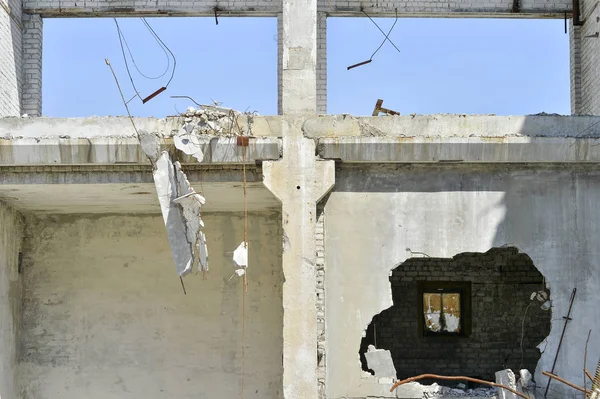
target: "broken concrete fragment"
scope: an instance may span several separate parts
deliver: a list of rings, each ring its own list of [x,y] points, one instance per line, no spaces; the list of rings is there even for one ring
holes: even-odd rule
[[[531,373],[526,369],[521,369],[519,373],[520,377],[516,384],[518,392],[522,393],[530,398],[535,398],[535,391],[536,385],[534,381]]]
[[[368,368],[374,371],[375,377],[382,378],[387,378],[396,379],[396,372],[391,355],[390,350],[376,349],[373,345],[369,345],[365,356],[367,363]]]
[[[180,205],[185,224],[187,240],[193,246],[192,249],[194,263],[198,262],[198,271],[208,271],[208,255],[205,237],[201,230],[204,226],[200,212],[201,206],[205,204],[206,200],[192,188],[185,174],[182,170],[179,162],[175,162],[174,165],[176,173],[177,190],[179,197],[175,198],[173,202]]]
[[[151,161],[153,164],[157,161],[160,155],[160,139],[157,134],[153,133],[149,133],[143,130],[139,130],[139,139],[142,150]]]
[[[178,135],[173,136],[174,143],[176,148],[180,150],[186,154],[192,156],[198,160],[198,162],[202,162],[204,156],[199,138],[193,133],[193,126],[188,124],[181,129]],[[190,128],[186,127],[190,126]]]
[[[236,268],[243,268],[243,269],[247,268],[248,264],[248,249],[247,244],[246,242],[242,242],[236,249],[233,254],[233,261]]]
[[[496,372],[495,375],[496,383],[516,390],[516,381],[514,373],[510,369],[506,369]],[[497,390],[498,395],[498,399],[516,399],[517,395],[505,389],[498,387]]]
[[[161,153],[156,163],[153,173],[156,188],[167,233],[177,272],[181,276],[185,275],[192,271],[193,266],[197,261],[199,270],[203,271],[208,270],[208,256],[205,237],[201,230],[203,223],[200,217],[200,209],[205,200],[202,196],[196,193],[190,185],[178,162],[172,163],[167,151]]]

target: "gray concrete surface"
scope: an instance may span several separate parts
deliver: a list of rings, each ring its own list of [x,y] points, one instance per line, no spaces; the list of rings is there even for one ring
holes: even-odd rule
[[[20,333],[19,329],[21,297],[21,284],[22,280],[18,270],[19,253],[21,249],[23,223],[20,214],[0,201],[0,397],[11,399],[17,397],[17,372],[18,362],[17,355],[18,341]]]
[[[597,309],[597,289],[600,279],[598,262],[600,251],[595,239],[600,233],[600,214],[597,209],[600,171],[597,165],[587,167],[546,167],[493,165],[395,166],[346,166],[336,170],[336,184],[325,206],[327,358],[327,394],[329,399],[365,397],[394,397],[389,392],[390,385],[378,384],[374,377],[362,371],[358,353],[362,334],[374,315],[391,306],[392,302],[388,277],[391,270],[411,256],[411,251],[424,253],[432,257],[450,257],[463,252],[484,252],[493,247],[510,245],[529,255],[546,279],[553,300],[551,332],[545,341],[540,343],[541,358],[535,371],[535,380],[544,387],[546,380],[540,372],[551,368],[573,287],[578,289],[570,324],[563,343],[555,372],[568,380],[580,382],[584,346],[589,329],[600,331]],[[587,368],[593,369],[600,354],[600,341],[596,335],[589,343]],[[563,384],[552,384],[552,398],[575,398],[577,394]]]
[[[283,386],[285,398],[318,398],[317,355],[317,306],[316,302],[317,272],[316,268],[317,256],[316,245],[317,203],[334,186],[334,161],[318,161],[315,156],[315,142],[302,136],[301,126],[302,118],[296,120],[282,125],[284,133],[283,144],[284,158],[279,161],[268,161],[263,164],[264,184],[281,202],[282,210],[283,244],[282,267],[285,281],[283,292],[284,321],[283,340]]]
[[[229,251],[233,251],[243,235],[243,219],[241,214],[205,215],[207,236],[212,254],[212,268],[205,281],[199,274],[184,277],[187,295],[183,293],[179,278],[173,270],[171,255],[161,216],[63,216],[29,220],[24,267],[24,286],[19,375],[20,395],[5,398],[107,399],[128,397],[143,398],[240,398],[242,288],[240,279],[229,279],[233,271]],[[249,286],[246,296],[245,347],[245,398],[282,398],[282,328],[281,217],[279,213],[263,213],[250,216],[248,237],[250,248]]]

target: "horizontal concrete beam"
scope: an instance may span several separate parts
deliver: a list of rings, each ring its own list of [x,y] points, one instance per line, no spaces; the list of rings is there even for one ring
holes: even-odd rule
[[[486,163],[600,163],[600,139],[506,137],[502,138],[422,138],[344,137],[342,138],[323,138],[318,140],[317,152],[320,157],[350,163],[421,163],[444,162]]]
[[[507,137],[577,137],[600,138],[600,117],[584,116],[537,115],[523,116],[461,115],[419,115],[364,117],[356,117],[348,115],[339,115],[335,116],[317,117],[308,118],[304,124],[303,129],[305,136],[313,138],[358,136],[373,137],[401,137],[405,138],[424,137],[448,138],[463,137],[480,137],[484,138]]]
[[[136,137],[136,134],[128,117],[97,117],[75,118],[49,118],[45,117],[33,118],[23,118],[8,117],[0,119],[0,138],[71,138]],[[250,121],[244,116],[239,116],[237,123],[245,134],[254,137],[281,137],[281,119],[277,116],[253,116]],[[160,119],[154,118],[132,118],[138,130],[154,133],[166,138],[171,137],[178,132],[185,121],[184,117],[175,116]]]
[[[47,0],[37,1],[24,1],[23,13],[39,14],[45,18],[100,17],[214,17],[214,5],[192,5],[186,4],[178,5],[174,2],[148,6],[125,2],[118,6],[102,5],[108,3],[98,1],[88,3],[84,2],[78,3],[71,1],[56,2]],[[429,7],[425,7],[420,3],[400,3],[398,9],[398,17],[403,18],[418,18],[425,17],[448,18],[498,18],[561,19],[565,17],[565,12],[570,19],[572,12],[572,6],[563,4],[557,4],[552,8],[546,7],[542,4],[536,4],[532,7],[527,7],[513,13],[511,4],[490,3],[473,6],[457,2],[455,7],[449,8],[447,2],[432,2]],[[371,6],[363,4],[357,5],[335,5],[323,0],[320,5],[318,11],[327,13],[329,17],[352,17],[356,18],[365,17],[362,9],[372,17],[395,17],[395,9],[391,2],[389,7]],[[231,3],[219,7],[218,17],[275,17],[282,12],[281,2],[266,3],[249,6],[241,2],[235,5]]]
[[[22,185],[35,184],[39,185],[72,184],[117,184],[154,183],[151,165],[62,165],[60,166],[0,166],[0,185]],[[243,170],[239,165],[233,166],[204,166],[197,164],[182,164],[183,168],[189,181],[193,183],[224,183],[241,182],[243,178]],[[262,168],[250,164],[246,169],[246,181],[250,183],[262,182]]]
[[[136,137],[96,137],[94,138],[32,138],[0,139],[0,165],[49,165],[114,164],[149,164],[149,160],[143,152]],[[241,164],[243,160],[242,147],[237,145],[237,139],[233,137],[202,137],[201,148],[205,155],[201,164]],[[246,163],[253,163],[257,161],[276,160],[280,158],[281,150],[281,141],[276,138],[250,138],[245,154]],[[163,139],[164,148],[172,147],[172,139]],[[192,157],[181,157],[182,162],[192,162]]]
[[[104,6],[98,7],[89,7],[67,6],[59,8],[55,6],[50,6],[34,5],[34,8],[24,8],[22,12],[30,14],[39,14],[45,18],[59,18],[88,17],[92,18],[99,17],[214,17],[214,6],[208,7],[172,6],[168,7],[146,7],[142,6],[130,7],[108,7]],[[270,6],[268,7],[246,7],[231,9],[222,8],[218,13],[218,17],[276,17],[277,13],[281,12],[281,6],[276,7]]]

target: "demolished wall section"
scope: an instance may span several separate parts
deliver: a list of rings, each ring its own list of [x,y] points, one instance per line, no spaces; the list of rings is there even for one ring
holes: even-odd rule
[[[20,214],[0,201],[0,397],[9,399],[17,398],[17,389],[16,385],[19,327],[19,319],[21,296],[21,281],[19,273],[19,256],[21,248],[23,225]]]
[[[535,370],[541,354],[537,347],[550,332],[551,311],[540,310],[540,303],[530,301],[531,293],[543,289],[544,279],[526,254],[518,253],[517,248],[497,248],[484,253],[469,253],[457,255],[453,258],[411,258],[393,270],[390,280],[394,305],[374,317],[361,344],[361,355],[365,369],[364,355],[368,346],[376,343],[378,349],[390,349],[399,380],[426,373],[445,375],[464,375],[495,382],[495,372],[506,368]],[[422,315],[418,314],[419,304],[423,299],[419,294],[419,282],[471,282],[470,313],[463,308],[459,317],[464,322],[469,322],[471,331],[466,336],[423,336],[420,327]]]

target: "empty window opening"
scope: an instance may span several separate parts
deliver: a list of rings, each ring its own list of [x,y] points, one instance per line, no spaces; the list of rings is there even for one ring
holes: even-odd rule
[[[389,36],[400,52],[389,41],[383,42],[385,37],[369,19],[365,18],[327,18],[327,25],[327,101],[329,114],[346,113],[359,116],[371,115],[378,99],[384,99],[383,107],[396,111],[402,115],[447,113],[462,114],[528,115],[544,112],[570,115],[570,64],[569,35],[564,33],[564,20],[520,19],[400,18]],[[394,23],[392,18],[373,18],[386,34]],[[382,42],[383,44],[370,63],[348,70],[347,67],[368,60]]]
[[[538,346],[550,332],[551,313],[546,305],[532,297],[532,293],[542,291],[549,295],[544,278],[527,255],[519,252],[516,248],[494,248],[485,253],[463,253],[451,258],[410,258],[393,270],[390,280],[394,305],[374,317],[368,326],[360,348],[360,356],[363,370],[375,374],[368,367],[365,354],[370,348],[390,351],[397,378],[402,379],[421,374],[462,375],[494,381],[496,371],[508,368],[515,370],[525,368],[533,372],[540,357]],[[444,385],[453,385],[447,381],[438,381]]]
[[[199,103],[211,105],[215,103],[242,112],[257,112],[262,115],[277,115],[277,18],[220,18],[217,26],[214,18],[146,17],[146,21],[175,56],[176,66],[172,80],[166,90],[144,104],[138,97],[128,103],[132,114],[141,117],[165,117],[185,112],[188,106],[198,107],[190,100],[170,96],[189,96]],[[43,93],[42,114],[51,117],[74,117],[127,115],[113,77],[104,59],[108,58],[117,76],[126,101],[136,94],[129,79],[123,58],[123,51],[128,59],[129,70],[142,99],[148,96],[169,82],[174,61],[164,50],[139,18],[116,18],[126,42],[122,51],[115,23],[112,18],[46,18],[44,22],[42,77]]]

